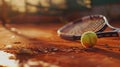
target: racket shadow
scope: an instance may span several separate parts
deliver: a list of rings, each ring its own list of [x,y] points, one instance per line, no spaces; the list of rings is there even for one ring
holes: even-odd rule
[[[104,49],[99,48],[95,47],[96,48],[90,49],[85,50],[88,52],[92,52],[104,55],[111,58],[118,59],[120,60],[120,53],[115,52],[106,50]]]

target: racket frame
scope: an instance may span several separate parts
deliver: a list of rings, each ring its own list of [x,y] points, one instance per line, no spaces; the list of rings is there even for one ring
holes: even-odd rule
[[[69,27],[73,24],[78,22],[75,21],[79,21],[82,22],[82,20],[85,20],[83,19],[90,17],[88,18],[95,17],[99,17],[103,19],[105,23],[103,27],[99,30],[94,33],[96,33],[104,31],[107,27],[107,24],[105,24],[109,22],[108,21],[105,16],[101,15],[92,15],[88,16],[85,16],[76,20],[69,23],[65,25],[59,29],[57,31],[58,34],[61,38],[69,40],[80,40],[81,36],[79,35],[73,35],[65,33],[62,31],[67,27]]]

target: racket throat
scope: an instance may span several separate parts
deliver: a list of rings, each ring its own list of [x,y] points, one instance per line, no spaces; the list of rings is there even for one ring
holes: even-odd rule
[[[107,37],[119,37],[119,36],[118,32],[99,32],[101,33],[97,33],[98,38]]]

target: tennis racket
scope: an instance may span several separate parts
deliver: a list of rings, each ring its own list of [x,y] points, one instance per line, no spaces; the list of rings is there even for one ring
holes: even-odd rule
[[[117,37],[120,35],[118,34],[119,28],[112,27],[108,22],[108,21],[105,16],[101,15],[92,15],[90,16],[86,16],[76,20],[67,24],[59,29],[58,30],[57,32],[60,37],[64,39],[73,40],[79,40],[80,39],[82,34],[87,31],[92,31],[96,33],[99,38],[104,37]],[[102,32],[108,27],[112,29],[112,31],[106,32]]]

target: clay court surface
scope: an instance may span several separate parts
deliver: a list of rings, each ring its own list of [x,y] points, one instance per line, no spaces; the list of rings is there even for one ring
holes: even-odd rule
[[[11,29],[18,29],[16,30],[20,32],[20,34],[17,34],[10,31],[6,29],[1,25],[0,26],[0,50],[1,48],[0,55],[0,67],[120,67],[120,38],[102,38],[98,39],[98,41],[95,47],[91,49],[83,49],[81,45],[80,41],[70,41],[62,39],[58,36],[56,31],[62,26],[65,24],[63,23],[48,23],[44,24],[18,24],[14,25],[14,24],[11,26],[16,27]],[[25,53],[19,54],[20,49],[21,50],[23,50],[25,49],[29,50],[33,53],[29,54],[23,54]],[[112,21],[115,25],[120,25],[120,23],[119,22],[115,23],[116,22]]]

